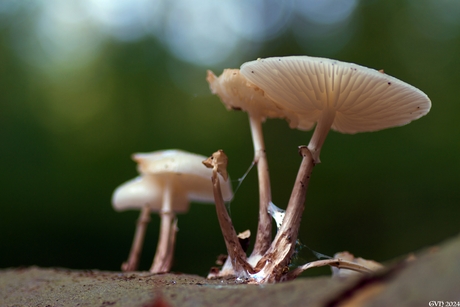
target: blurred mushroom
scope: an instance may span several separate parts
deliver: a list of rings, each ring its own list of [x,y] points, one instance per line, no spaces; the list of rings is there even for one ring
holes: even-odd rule
[[[262,130],[262,123],[268,118],[276,118],[285,117],[285,114],[269,99],[265,97],[263,91],[259,88],[248,82],[245,77],[241,75],[239,69],[225,69],[221,75],[217,78],[212,72],[208,70],[207,79],[213,94],[217,94],[228,110],[242,110],[248,113],[252,138],[254,147],[254,163],[257,164],[259,185],[259,221],[255,244],[252,254],[249,258],[249,262],[255,264],[269,247],[272,239],[271,232],[271,218],[268,212],[268,205],[271,201],[271,193],[268,166]]]
[[[353,133],[378,130],[391,127],[404,125],[428,113],[431,107],[430,99],[420,90],[384,73],[358,65],[334,60],[304,56],[292,56],[262,59],[245,63],[240,68],[241,73],[247,80],[263,90],[266,97],[271,99],[279,108],[285,110],[291,127],[308,130],[316,123],[316,127],[308,146],[299,146],[299,152],[303,158],[287,208],[283,223],[267,253],[258,263],[255,270],[263,268],[263,272],[257,278],[273,281],[279,280],[293,253],[304,205],[306,191],[313,166],[320,162],[320,151],[330,129],[345,133]]]
[[[154,260],[150,272],[155,273],[168,272],[172,264],[173,252],[175,240],[176,225],[177,221],[175,217],[176,213],[183,213],[188,211],[190,202],[196,202],[209,203],[214,202],[213,188],[209,181],[212,172],[202,166],[201,161],[207,157],[179,150],[166,150],[149,153],[142,153],[134,154],[133,158],[138,164],[138,169],[142,176],[142,179],[136,179],[121,186],[114,192],[113,201],[115,208],[144,208],[141,213],[141,221],[145,220],[147,210],[159,212],[161,218],[160,235]],[[145,232],[145,222],[138,224],[135,238],[128,262],[124,266],[128,271],[136,268],[140,251],[139,248],[142,244],[142,240]],[[230,200],[233,194],[230,183],[223,183],[221,187],[224,200]]]
[[[145,176],[141,177],[137,177],[123,184],[116,189],[112,197],[112,202],[113,206],[116,211],[122,211],[132,209],[142,210],[138,220],[133,242],[129,256],[127,261],[122,264],[122,271],[134,271],[138,269],[139,261],[147,225],[150,221],[150,212],[160,212],[162,207],[162,192],[159,185],[152,176]],[[162,225],[160,229],[160,242],[162,237],[166,240],[171,241],[172,246],[174,246],[175,236],[175,229],[171,226],[169,228],[167,222],[162,220]],[[171,264],[172,258],[172,250],[169,254],[169,259],[164,261]],[[177,203],[183,203],[188,201],[185,198],[181,200],[176,200]],[[169,229],[173,229],[170,233]]]

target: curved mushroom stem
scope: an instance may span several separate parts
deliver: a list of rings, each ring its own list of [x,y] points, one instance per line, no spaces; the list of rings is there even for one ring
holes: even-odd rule
[[[226,178],[227,157],[222,149],[216,152],[209,158],[202,163],[209,168],[213,167],[212,182],[216,208],[217,215],[225,242],[228,254],[236,276],[241,277],[247,275],[247,273],[255,273],[251,265],[247,263],[245,254],[239,242],[239,240],[234,228],[230,217],[226,209],[222,195],[218,173],[222,174],[224,179]]]
[[[283,222],[270,247],[263,257],[260,259],[255,268],[256,273],[252,277],[260,283],[264,283],[277,282],[282,280],[288,269],[288,265],[294,252],[302,215],[305,205],[304,206],[310,176],[315,165],[312,154],[306,146],[300,146],[299,150],[302,160],[285,214]]]
[[[255,116],[250,114],[249,117],[250,125],[254,148],[254,161],[257,165],[259,186],[259,217],[257,233],[253,251],[247,261],[254,266],[257,262],[268,249],[270,247],[272,236],[272,222],[270,214],[268,212],[268,207],[271,200],[271,191],[269,173],[268,164],[262,130],[262,120],[260,116]]]
[[[127,272],[132,271],[136,271],[138,268],[139,260],[141,252],[147,226],[150,221],[150,209],[148,205],[146,205],[142,208],[138,221],[137,219],[137,224],[134,238],[130,253],[127,261],[122,264],[122,271]]]
[[[309,180],[314,166],[320,162],[320,152],[326,138],[334,120],[336,113],[332,108],[326,107],[323,111],[308,146],[299,146],[299,152],[303,158],[297,176],[295,183],[285,214],[282,224],[269,249],[256,265],[255,269],[258,273],[253,276],[259,283],[277,282],[285,279],[287,275],[288,265],[294,252],[300,226],[302,216],[305,206],[305,201]]]
[[[163,207],[160,213],[161,222],[160,227],[160,234],[156,252],[150,271],[152,273],[164,273],[169,272],[172,264],[174,246],[175,242],[177,220],[175,218],[175,214],[172,210],[172,192],[170,187],[167,184],[164,189]]]
[[[338,258],[332,258],[334,259],[319,260],[307,263],[303,265],[296,268],[285,275],[282,280],[285,281],[294,279],[303,272],[308,269],[312,268],[325,266],[327,265],[341,269],[346,269],[365,274],[371,273],[375,271],[365,266],[349,261]]]
[[[315,164],[320,163],[320,152],[330,129],[335,118],[336,111],[330,108],[326,107],[322,112],[321,116],[315,128],[314,132],[310,141],[308,147],[313,157]]]

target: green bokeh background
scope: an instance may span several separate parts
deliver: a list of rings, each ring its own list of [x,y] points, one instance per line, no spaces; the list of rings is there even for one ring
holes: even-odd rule
[[[241,63],[260,57],[303,54],[329,57],[380,69],[423,90],[432,99],[433,107],[429,114],[407,126],[370,133],[347,135],[331,132],[322,151],[321,163],[315,167],[309,189],[299,238],[312,249],[328,255],[345,250],[366,258],[384,261],[438,242],[458,233],[460,210],[460,145],[458,140],[460,111],[458,90],[460,85],[460,11],[456,1],[438,1],[442,10],[453,10],[454,19],[431,18],[433,1],[363,1],[359,2],[351,21],[353,25],[350,37],[341,48],[333,48],[334,41],[318,36],[302,43],[293,36],[292,28],[307,26],[295,21],[283,33],[257,43],[257,52],[244,52],[239,63],[222,63],[207,67],[187,63],[174,57],[168,48],[153,36],[127,42],[107,38],[97,57],[84,64],[70,61],[48,66],[46,57],[40,66],[27,62],[11,41],[27,35],[38,9],[0,15],[0,180],[1,194],[0,217],[0,268],[32,265],[66,267],[76,269],[118,270],[129,252],[138,212],[115,213],[110,202],[112,192],[119,185],[137,175],[131,153],[177,148],[206,155],[223,148],[229,157],[229,171],[233,180],[241,177],[251,163],[253,152],[246,113],[226,110],[216,96],[211,95],[205,78],[207,69],[213,69],[218,75],[225,67],[238,67]],[[192,204],[189,214],[179,216],[179,227],[173,271],[205,275],[218,254],[226,252],[213,205]],[[308,143],[311,132],[291,130],[283,120],[269,120],[264,124],[274,203],[282,208],[286,206],[300,161],[296,146]],[[254,169],[245,180],[231,205],[232,218],[237,231],[251,229],[254,235],[257,224],[258,197],[256,173]],[[159,217],[152,215],[140,268],[147,271],[153,258],[158,235]],[[40,52],[31,47],[30,53]]]

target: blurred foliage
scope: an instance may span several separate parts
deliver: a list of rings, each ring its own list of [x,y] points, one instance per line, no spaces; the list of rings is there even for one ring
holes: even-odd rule
[[[437,242],[458,232],[457,218],[460,214],[460,143],[454,140],[459,131],[460,102],[456,92],[460,79],[460,21],[451,18],[453,1],[439,1],[437,18],[427,17],[434,9],[434,1],[360,1],[349,23],[348,39],[336,46],[333,38],[314,36],[300,40],[294,29],[313,26],[296,19],[284,31],[257,43],[258,49],[246,51],[225,62],[208,67],[186,63],[174,56],[157,37],[147,36],[129,42],[106,37],[96,55],[87,61],[72,58],[57,62],[41,53],[40,46],[26,46],[32,56],[24,57],[16,42],[35,35],[30,29],[39,8],[0,14],[0,158],[2,202],[0,216],[0,267],[28,265],[55,266],[83,269],[117,270],[128,255],[138,212],[115,213],[110,204],[111,193],[118,185],[137,175],[131,153],[176,148],[207,155],[221,148],[229,155],[229,171],[235,184],[251,163],[253,152],[246,113],[225,110],[219,99],[209,92],[205,77],[207,68],[219,74],[223,67],[238,67],[242,62],[261,57],[301,54],[330,57],[380,69],[423,90],[432,99],[433,109],[427,116],[406,126],[372,133],[347,135],[331,132],[322,151],[321,163],[315,167],[309,189],[300,235],[302,242],[314,250],[329,255],[345,250],[366,258],[383,261]],[[188,214],[179,216],[179,229],[173,270],[205,275],[218,254],[226,251],[213,206],[193,204]],[[271,175],[274,203],[281,208],[286,206],[300,161],[296,146],[308,143],[311,132],[293,131],[282,120],[269,120],[264,125]],[[256,172],[252,171],[244,182],[231,205],[231,214],[237,231],[256,230],[258,197]],[[140,269],[148,269],[156,248],[159,220],[156,215],[149,226]],[[311,31],[321,33],[322,25],[317,25]]]

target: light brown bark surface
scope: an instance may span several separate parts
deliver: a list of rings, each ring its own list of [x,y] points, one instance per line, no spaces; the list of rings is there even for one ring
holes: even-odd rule
[[[374,276],[341,280],[328,277],[302,278],[285,283],[262,285],[239,284],[232,279],[210,280],[198,276],[181,274],[165,274],[155,275],[145,272],[131,272],[127,273],[86,270],[80,271],[57,268],[13,268],[0,270],[0,306],[172,306],[337,306],[428,306],[430,301],[456,302],[460,301],[460,236],[440,244],[437,248],[429,248],[417,253],[414,261],[393,261],[386,270]]]

